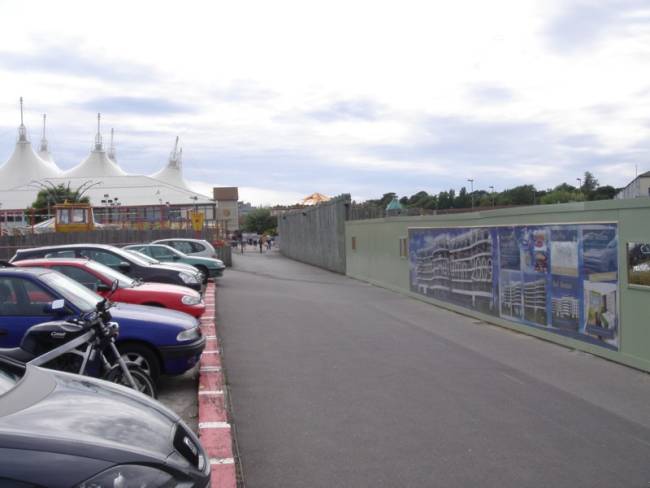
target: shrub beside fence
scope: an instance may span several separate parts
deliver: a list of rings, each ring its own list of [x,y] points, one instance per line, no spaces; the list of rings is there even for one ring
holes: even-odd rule
[[[0,236],[0,259],[9,260],[18,249],[79,243],[94,243],[121,246],[140,243],[147,243],[157,239],[172,238],[195,238],[213,241],[213,232],[209,229],[198,232],[189,231],[185,229],[152,229],[146,230],[124,229],[99,229],[94,231],[84,232],[65,233],[57,232],[9,236]],[[228,267],[232,266],[231,247],[227,246],[215,247],[218,256]]]

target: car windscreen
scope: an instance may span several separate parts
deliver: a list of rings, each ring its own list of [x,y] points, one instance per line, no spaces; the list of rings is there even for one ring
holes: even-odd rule
[[[39,276],[45,283],[61,295],[67,301],[83,312],[87,312],[95,309],[98,302],[103,299],[99,295],[95,293],[76,281],[56,271],[42,274]]]
[[[13,373],[8,369],[1,365],[0,366],[0,395],[4,394],[13,388],[20,378],[19,376]]]
[[[149,264],[158,264],[161,262],[136,250],[130,249],[125,250],[131,255],[144,261]]]
[[[87,267],[99,273],[110,280],[113,281],[117,280],[119,284],[120,288],[127,287],[131,287],[135,285],[135,280],[101,263],[91,260],[87,262]]]
[[[122,249],[118,248],[112,248],[112,252],[140,266],[148,267],[150,263],[143,259],[141,256],[127,250]]]

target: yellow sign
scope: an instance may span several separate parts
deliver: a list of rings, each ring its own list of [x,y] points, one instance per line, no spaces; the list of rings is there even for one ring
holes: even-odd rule
[[[190,212],[189,214],[192,225],[194,231],[200,231],[203,229],[204,221],[204,214],[200,212]]]

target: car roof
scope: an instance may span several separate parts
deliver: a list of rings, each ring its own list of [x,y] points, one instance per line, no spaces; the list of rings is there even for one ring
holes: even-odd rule
[[[51,246],[45,246],[29,248],[20,249],[15,252],[18,254],[24,252],[47,250],[67,249],[74,248],[96,248],[110,250],[115,250],[116,246],[100,244],[92,243],[84,243],[82,244],[70,244]]]
[[[161,243],[167,241],[189,241],[193,242],[204,243],[208,241],[202,239],[184,238],[165,238],[163,239],[159,239],[152,242],[152,244]]]
[[[90,260],[86,258],[35,258],[19,261],[18,261],[13,265],[22,267],[23,266],[39,265],[52,264],[73,265],[77,265],[82,266],[89,262]]]
[[[53,271],[47,268],[17,267],[12,266],[8,267],[0,267],[0,275],[27,275],[40,276],[47,273],[51,273]]]

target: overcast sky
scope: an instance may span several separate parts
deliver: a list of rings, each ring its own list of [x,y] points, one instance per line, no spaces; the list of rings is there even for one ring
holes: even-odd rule
[[[149,174],[165,164],[176,134],[182,138],[185,177],[205,192],[212,186],[240,186],[240,196],[257,204],[292,203],[315,191],[331,195],[349,193],[359,201],[393,191],[406,196],[421,190],[432,192],[464,186],[473,177],[475,189],[504,189],[529,182],[542,189],[564,182],[574,183],[588,169],[604,184],[623,186],[638,172],[650,170],[650,4],[646,1],[420,1],[212,1],[144,2],[0,1],[0,162],[11,156],[19,122],[18,97],[25,97],[26,122],[33,144],[38,145],[42,112],[48,113],[48,136],[53,157],[62,168],[70,168],[86,157],[94,138],[97,111],[103,114],[105,141],[114,126],[119,163],[128,172]]]

